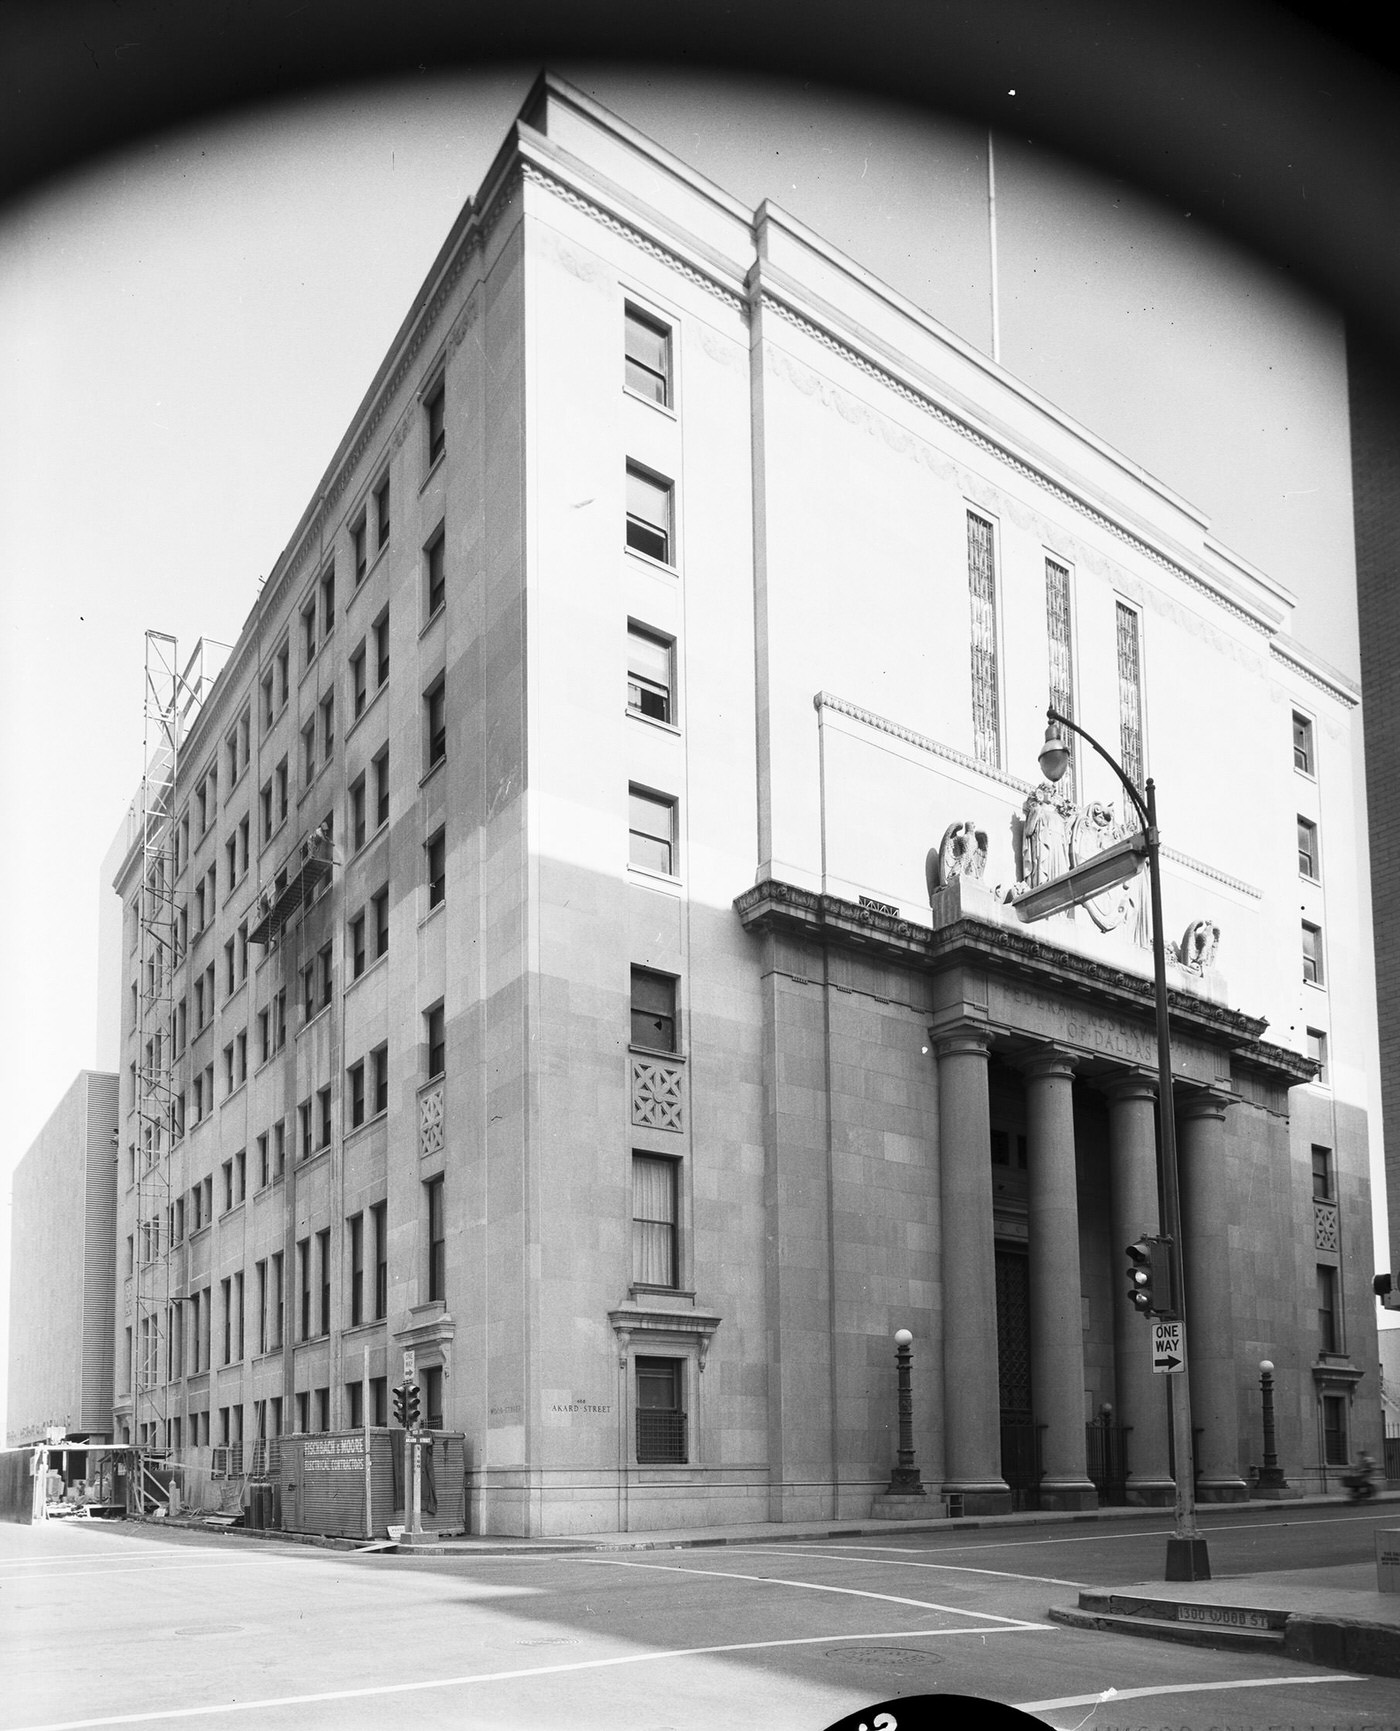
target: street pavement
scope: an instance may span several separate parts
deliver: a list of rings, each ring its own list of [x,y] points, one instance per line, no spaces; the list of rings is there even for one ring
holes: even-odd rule
[[[476,1731],[750,1730],[815,1731],[875,1701],[919,1693],[972,1695],[1021,1706],[1052,1726],[1395,1726],[1400,1720],[1400,1681],[1262,1654],[1199,1649],[1054,1623],[1046,1613],[1092,1587],[1120,1587],[1160,1576],[1170,1524],[1160,1513],[1107,1512],[1095,1521],[938,1523],[938,1528],[799,1536],[789,1528],[713,1546],[714,1533],[672,1535],[672,1550],[632,1544],[562,1550],[534,1545],[467,1545],[430,1557],[338,1551],[251,1536],[79,1522],[0,1528],[0,1611],[6,1687],[0,1694],[0,1731],[123,1724],[285,1727],[448,1726]],[[1331,1505],[1266,1505],[1205,1512],[1216,1594],[1246,1590],[1245,1576],[1265,1576],[1293,1596],[1361,1589],[1378,1525],[1400,1524],[1400,1508]]]

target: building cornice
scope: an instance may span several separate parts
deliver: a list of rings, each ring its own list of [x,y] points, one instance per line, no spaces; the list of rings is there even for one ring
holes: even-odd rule
[[[746,932],[770,932],[877,957],[880,961],[931,975],[966,966],[1033,985],[1048,996],[1090,1004],[1103,1013],[1145,1024],[1155,1021],[1154,987],[1151,979],[1060,948],[1026,934],[965,916],[937,930],[833,896],[768,878],[740,894],[733,904]],[[1240,1054],[1250,1068],[1288,1086],[1313,1079],[1313,1061],[1260,1039],[1268,1022],[1187,992],[1168,990],[1170,1018],[1179,1031],[1218,1049]]]
[[[1361,688],[1348,678],[1290,640],[1275,638],[1270,644],[1270,654],[1293,673],[1349,709],[1356,707],[1362,698]]]

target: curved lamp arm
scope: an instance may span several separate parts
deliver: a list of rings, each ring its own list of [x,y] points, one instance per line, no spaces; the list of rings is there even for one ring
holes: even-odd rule
[[[1121,766],[1093,736],[1073,721],[1050,706],[1046,712],[1048,721],[1067,728],[1090,744],[1115,773],[1141,819],[1149,839],[1156,826],[1154,817],[1133,783]],[[1152,784],[1149,779],[1148,787],[1150,801]]]

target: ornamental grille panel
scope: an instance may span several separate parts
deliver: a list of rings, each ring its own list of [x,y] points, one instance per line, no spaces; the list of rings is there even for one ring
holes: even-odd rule
[[[632,1124],[651,1128],[680,1131],[682,1127],[681,1067],[634,1057],[631,1061],[632,1073]]]
[[[683,1412],[638,1408],[636,1412],[637,1436],[637,1460],[639,1464],[687,1464],[687,1415]]]
[[[1069,571],[1055,560],[1047,558],[1045,562],[1049,689],[1050,705],[1071,721],[1074,717],[1074,704]],[[1075,799],[1075,765],[1072,758],[1060,785],[1071,802]]]
[[[439,1085],[421,1096],[419,1102],[420,1119],[419,1128],[420,1158],[441,1152],[444,1146],[444,1116],[443,1087]]]
[[[1138,614],[1120,601],[1117,605],[1117,652],[1120,708],[1120,755],[1123,768],[1136,788],[1141,790],[1143,783],[1143,757],[1139,629]]]
[[[978,760],[999,768],[999,706],[996,617],[996,594],[992,524],[969,512],[967,518],[969,590],[971,614],[971,660],[974,754]]]
[[[1322,1251],[1340,1252],[1338,1206],[1333,1203],[1314,1201],[1315,1248]]]
[[[1029,1268],[1027,1256],[1014,1252],[997,1250],[995,1257],[998,1363],[1000,1404],[1004,1420],[1030,1420],[1032,1404],[1030,1369]]]

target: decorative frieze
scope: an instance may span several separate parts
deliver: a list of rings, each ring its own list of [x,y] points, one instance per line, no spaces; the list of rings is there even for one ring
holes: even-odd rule
[[[443,1152],[444,1144],[444,1088],[439,1084],[419,1096],[419,1150],[421,1159]]]
[[[1338,1207],[1335,1203],[1314,1200],[1314,1244],[1317,1251],[1340,1252]]]
[[[634,1056],[631,1061],[632,1124],[649,1128],[678,1131],[682,1130],[682,1071],[680,1067]]]

